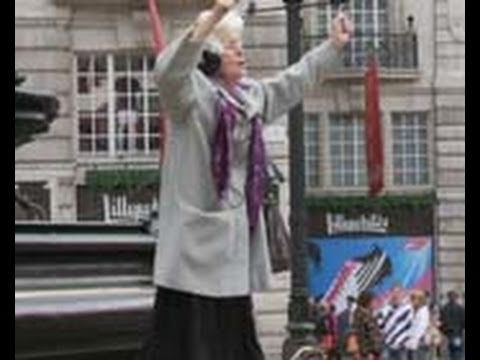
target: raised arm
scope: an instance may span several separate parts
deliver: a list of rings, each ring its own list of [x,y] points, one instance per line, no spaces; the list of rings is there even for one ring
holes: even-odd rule
[[[344,45],[348,42],[353,31],[353,26],[346,16],[340,11],[333,23],[331,34],[329,39],[303,56],[299,62],[289,67],[271,79],[266,79],[261,82],[265,96],[265,113],[267,122],[273,122],[300,102],[301,102],[303,97],[305,88],[314,84],[322,75],[332,71],[333,69],[341,64],[341,55]]]
[[[192,102],[194,92],[192,87],[193,83],[192,78],[194,72],[199,62],[204,43],[215,27],[235,4],[236,0],[216,0],[212,8],[208,11],[202,12],[194,23],[181,37],[170,44],[161,52],[157,58],[154,71],[156,83],[159,85],[161,98],[169,105],[184,106]]]

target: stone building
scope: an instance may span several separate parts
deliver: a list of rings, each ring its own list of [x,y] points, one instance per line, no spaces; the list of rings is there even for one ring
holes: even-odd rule
[[[442,292],[452,288],[464,289],[465,278],[465,6],[462,0],[350,0],[350,12],[356,24],[356,34],[345,56],[345,66],[308,93],[304,103],[306,132],[305,141],[308,197],[365,195],[367,191],[362,115],[364,98],[363,77],[366,53],[372,44],[377,48],[380,65],[382,117],[385,153],[385,192],[390,195],[409,195],[435,193],[438,200],[433,219],[438,286]],[[97,220],[112,221],[148,211],[155,206],[158,177],[158,120],[156,91],[150,72],[153,62],[146,0],[15,0],[15,69],[26,77],[25,88],[53,92],[60,100],[59,118],[52,124],[50,132],[15,152],[15,187],[46,203],[52,221],[63,222]],[[245,43],[251,76],[260,77],[273,74],[286,66],[286,19],[282,10],[264,12],[259,9],[282,5],[282,0],[257,0],[257,15],[249,16]],[[157,0],[168,40],[174,39],[208,2],[199,0]],[[271,349],[279,349],[284,333],[273,330],[285,326],[285,314],[278,311],[286,306],[286,287],[289,283],[284,279],[275,295],[275,305],[266,305],[266,342]],[[307,49],[324,37],[335,10],[329,4],[303,10],[305,45]],[[267,130],[270,152],[281,169],[288,175],[286,119],[281,119],[277,126]],[[283,187],[282,200],[288,201],[287,185]],[[141,183],[141,190],[135,189],[134,183]]]
[[[370,46],[374,45],[380,67],[381,106],[385,161],[385,194],[399,197],[432,194],[436,197],[432,221],[435,255],[436,281],[440,294],[452,288],[464,291],[465,273],[465,32],[465,2],[452,0],[402,1],[370,0],[350,2],[349,9],[355,24],[355,36],[345,56],[345,67],[312,92],[305,102],[306,122],[306,151],[307,183],[311,197],[365,195],[367,188],[363,129],[364,90],[363,77],[366,56]],[[334,11],[329,5],[308,10],[304,16],[306,34],[319,35],[326,33],[325,25]],[[306,40],[316,41],[315,37]]]

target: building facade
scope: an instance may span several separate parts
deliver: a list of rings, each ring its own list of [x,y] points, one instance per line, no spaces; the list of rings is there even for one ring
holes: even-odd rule
[[[435,185],[440,204],[437,210],[437,225],[439,248],[438,258],[440,287],[445,291],[453,288],[465,290],[465,133],[465,1],[450,1],[437,0],[434,8],[435,30],[435,45],[434,49],[435,69],[434,77],[435,91],[433,107],[436,115],[435,138],[435,164],[436,170]]]
[[[364,99],[363,71],[369,48],[374,46],[380,67],[381,106],[385,161],[385,195],[402,196],[421,196],[432,192],[435,197],[433,223],[434,250],[437,289],[440,294],[452,289],[464,291],[465,281],[465,47],[465,19],[464,2],[452,0],[418,1],[350,1],[350,11],[356,27],[355,36],[346,53],[345,68],[333,76],[306,101],[306,138],[307,182],[311,196],[365,195],[367,182],[364,149],[363,117]],[[325,33],[324,25],[334,11],[330,6],[311,10],[306,28],[312,35]]]
[[[356,26],[356,35],[346,52],[344,66],[308,92],[304,104],[305,116],[306,176],[309,198],[364,196],[368,192],[363,130],[364,91],[363,82],[366,55],[371,48],[376,49],[381,69],[381,103],[385,158],[385,194],[398,196],[434,193],[438,199],[433,217],[436,246],[437,281],[442,292],[451,288],[464,289],[465,247],[465,4],[460,0],[393,1],[387,0],[350,0],[349,9]],[[24,88],[53,92],[61,102],[58,120],[54,122],[49,133],[15,151],[15,187],[44,203],[51,221],[61,222],[100,220],[107,221],[125,220],[148,212],[156,206],[158,187],[158,99],[151,72],[154,61],[146,3],[142,0],[15,0],[15,70],[27,77]],[[245,42],[251,75],[255,77],[269,76],[286,67],[286,23],[284,10],[264,11],[260,9],[282,5],[280,0],[256,1],[257,12],[247,18]],[[195,0],[158,0],[167,39],[175,38],[208,2]],[[305,50],[325,38],[335,8],[328,4],[303,10]],[[277,125],[267,130],[270,154],[288,177],[286,119],[280,119]],[[283,204],[288,202],[287,185],[282,191]]]

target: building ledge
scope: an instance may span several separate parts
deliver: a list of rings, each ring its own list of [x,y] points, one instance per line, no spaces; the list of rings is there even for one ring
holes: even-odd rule
[[[103,167],[107,168],[121,166],[131,166],[137,169],[137,165],[154,166],[158,167],[159,157],[158,153],[150,153],[152,154],[138,155],[128,155],[122,156],[118,155],[112,156],[106,155],[102,156],[98,155],[92,155],[90,156],[82,154],[77,155],[76,161],[79,166],[88,167]]]
[[[306,190],[306,198],[321,198],[348,197],[364,197],[368,195],[368,187],[329,187],[327,188],[311,188]],[[423,186],[402,187],[400,186],[392,187],[387,187],[384,191],[381,196],[421,196],[426,194],[431,195],[434,191],[433,187],[429,185]]]
[[[389,69],[381,68],[379,72],[379,76],[381,80],[388,81],[415,81],[420,80],[421,72],[417,69]],[[363,81],[365,74],[366,69],[360,68],[345,68],[340,71],[335,72],[326,76],[324,81]]]

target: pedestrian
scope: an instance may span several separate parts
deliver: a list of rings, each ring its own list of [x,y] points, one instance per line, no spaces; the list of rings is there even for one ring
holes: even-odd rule
[[[328,305],[320,299],[318,299],[316,307],[314,325],[315,323],[315,336],[320,346],[324,346],[325,339],[328,334],[328,326],[327,322],[328,310]]]
[[[379,322],[379,326],[382,333],[385,358],[391,360],[405,360],[406,354],[405,344],[407,340],[409,331],[413,318],[413,308],[410,301],[404,299],[404,291],[401,285],[396,285],[392,290],[388,304],[383,307],[380,312]]]
[[[450,358],[450,360],[458,360],[462,359],[464,350],[465,311],[465,309],[459,302],[459,295],[456,291],[451,291],[447,294],[448,302],[441,310],[440,319],[442,333],[444,334],[447,340],[447,346]]]
[[[425,343],[425,339],[430,321],[430,316],[429,309],[424,291],[419,290],[414,290],[410,297],[413,310],[413,318],[408,334],[408,339],[405,344],[407,351],[407,360],[427,360],[428,358],[429,350],[427,344]]]
[[[333,360],[338,358],[338,354],[337,350],[338,342],[338,337],[337,330],[338,328],[336,312],[336,308],[334,304],[327,304],[326,329],[326,335],[323,342],[324,346],[323,346],[326,351],[327,355],[327,359]]]
[[[309,297],[308,302],[308,318],[310,322],[315,323],[316,311],[316,301],[315,297],[311,296],[313,297]]]
[[[440,316],[438,307],[432,302],[430,309],[430,321],[425,338],[425,342],[429,349],[429,359],[434,360],[441,359],[442,336],[440,329]]]
[[[353,359],[370,360],[375,360],[380,358],[382,346],[380,329],[379,329],[376,317],[374,316],[373,307],[373,303],[374,297],[372,293],[368,292],[364,292],[358,297],[356,309],[354,314],[353,329],[358,339],[358,349],[357,353],[351,355]]]
[[[268,288],[271,269],[264,220],[260,215],[264,191],[266,158],[262,127],[272,123],[302,100],[303,87],[314,82],[341,62],[341,51],[351,36],[351,23],[342,12],[335,18],[329,40],[309,52],[296,64],[268,80],[256,81],[246,77],[244,52],[242,44],[243,21],[233,8],[237,5],[235,0],[216,0],[211,9],[201,13],[194,24],[179,38],[160,53],[155,66],[155,76],[162,105],[169,119],[165,157],[162,166],[162,181],[159,211],[159,233],[154,265],[154,283],[157,288],[153,317],[153,329],[142,355],[147,360],[257,360],[265,359],[255,331],[251,293]]]
[[[251,293],[269,288],[271,268],[264,220],[261,215],[266,176],[266,159],[263,126],[271,124],[302,100],[304,85],[312,84],[342,62],[342,49],[351,37],[351,23],[342,12],[333,20],[331,35],[323,44],[309,51],[300,61],[269,80],[257,81],[246,77],[244,50],[242,46],[243,19],[235,12],[236,0],[215,0],[211,9],[203,12],[181,37],[169,45],[159,54],[155,67],[155,79],[158,84],[160,101],[169,118],[165,157],[162,165],[157,248],[154,263],[154,283],[157,288],[153,316],[153,330],[143,352],[143,360],[259,360],[265,358],[256,334]]]
[[[338,350],[341,357],[345,357],[347,353],[347,340],[352,330],[353,318],[355,307],[355,298],[352,296],[347,296],[347,308],[338,315],[337,320],[337,340]]]
[[[340,338],[344,338],[347,333],[351,328],[351,326],[353,322],[353,316],[355,308],[355,298],[352,296],[348,296],[347,299],[347,308],[338,315],[338,327],[337,332]]]

